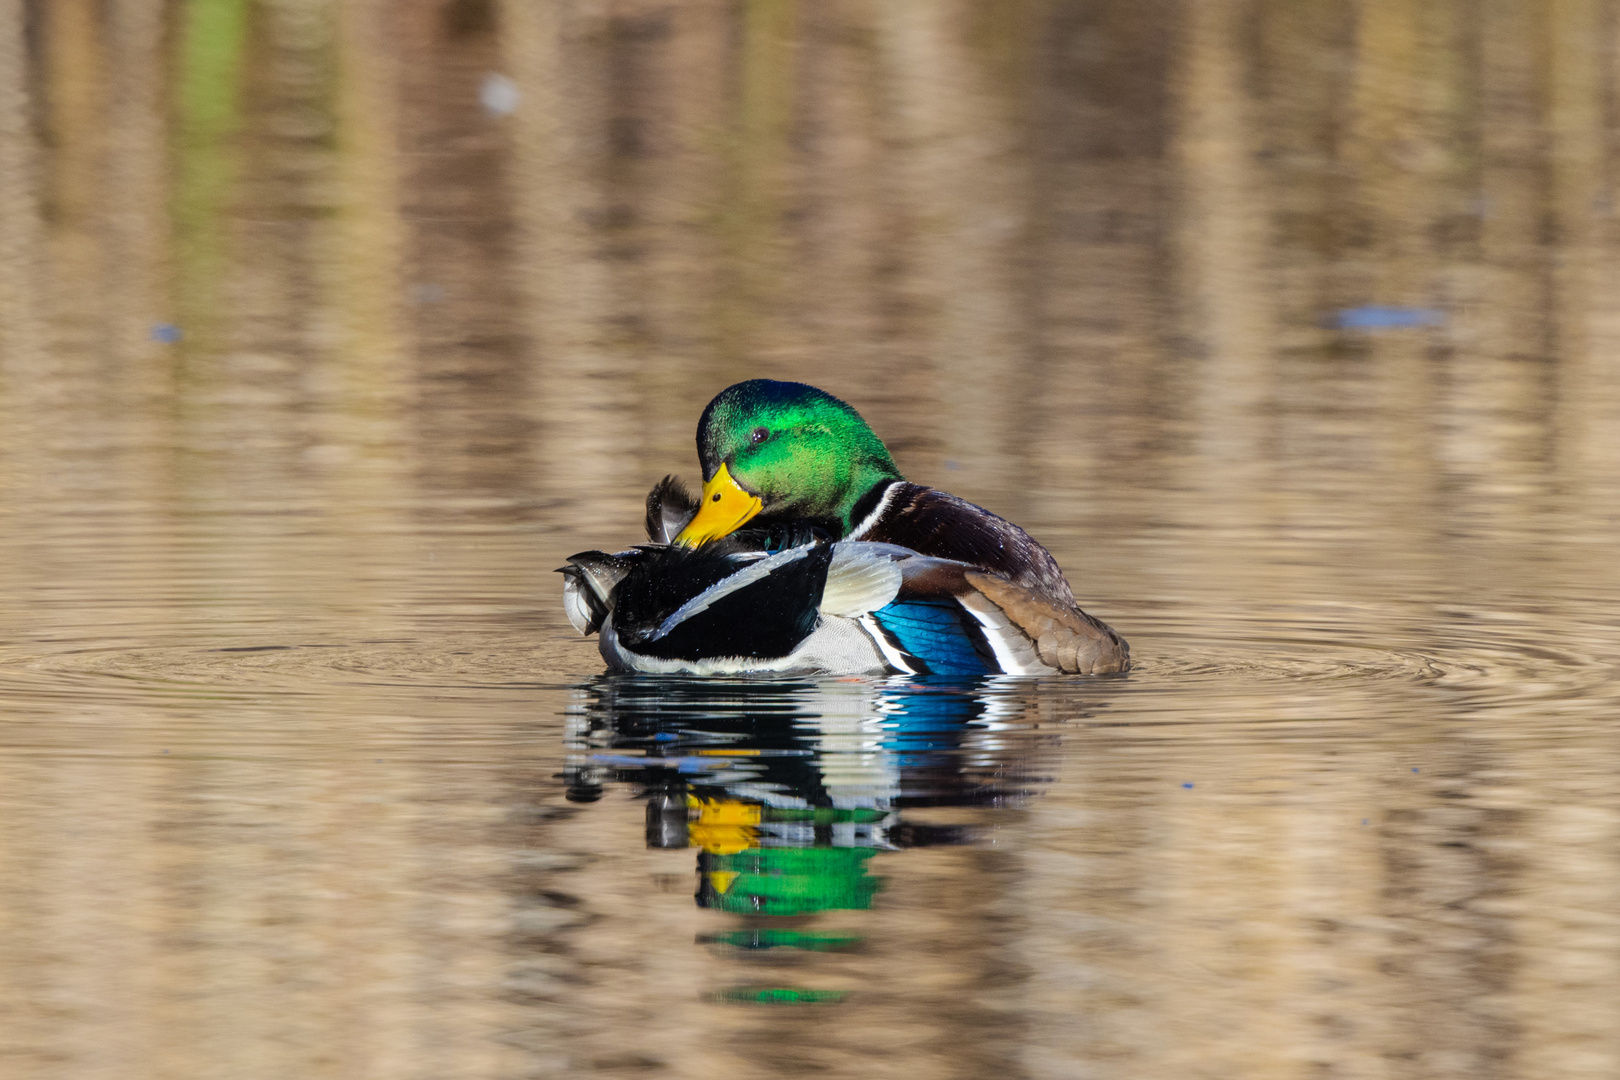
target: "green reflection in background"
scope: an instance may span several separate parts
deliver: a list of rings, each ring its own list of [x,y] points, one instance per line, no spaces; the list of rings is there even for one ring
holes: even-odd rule
[[[247,77],[244,65],[253,0],[187,0],[182,9],[175,88],[175,151],[177,160],[173,200],[182,332],[207,341],[219,316],[220,290],[227,265],[230,220],[227,211],[240,170],[240,148],[237,141],[243,129],[242,103]]]

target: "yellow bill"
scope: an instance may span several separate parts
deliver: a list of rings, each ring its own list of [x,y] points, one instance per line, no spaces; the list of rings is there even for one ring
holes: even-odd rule
[[[696,515],[675,538],[675,544],[691,547],[728,535],[759,513],[762,507],[761,499],[740,487],[730,475],[727,466],[722,464],[714,476],[704,485],[701,503]]]

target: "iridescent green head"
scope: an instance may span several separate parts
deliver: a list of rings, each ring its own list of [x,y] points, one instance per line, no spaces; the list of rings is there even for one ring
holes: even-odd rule
[[[852,528],[851,514],[857,502],[877,484],[902,478],[886,448],[856,410],[839,399],[807,384],[751,379],[729,387],[712,400],[700,418],[697,441],[706,481],[699,513],[676,540],[692,546],[729,533],[757,515],[777,519],[800,518],[822,521],[841,536]]]

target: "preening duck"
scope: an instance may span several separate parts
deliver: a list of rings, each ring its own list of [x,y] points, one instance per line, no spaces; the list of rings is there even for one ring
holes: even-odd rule
[[[667,477],[647,497],[648,544],[617,553],[584,552],[564,566],[566,611],[581,633],[600,632],[601,653],[613,670],[706,673],[767,671],[845,674],[1100,674],[1129,670],[1129,646],[1113,629],[1081,610],[1053,556],[1022,529],[980,506],[904,479],[883,443],[852,406],[816,388],[797,383],[753,379],[727,388],[711,401],[700,419],[697,442],[706,482],[698,499]]]

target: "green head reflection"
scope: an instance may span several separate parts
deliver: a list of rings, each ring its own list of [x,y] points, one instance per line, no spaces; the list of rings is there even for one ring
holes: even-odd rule
[[[832,910],[865,910],[871,906],[872,900],[881,887],[881,879],[868,873],[868,863],[878,849],[866,847],[838,848],[756,848],[728,854],[701,852],[698,859],[700,882],[696,900],[700,906],[742,915],[801,916]]]

